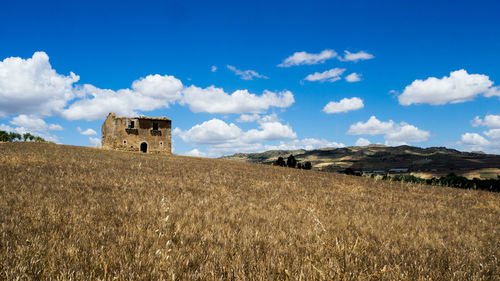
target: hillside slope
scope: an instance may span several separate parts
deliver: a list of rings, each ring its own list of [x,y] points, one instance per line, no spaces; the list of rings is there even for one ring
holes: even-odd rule
[[[461,152],[453,149],[449,149],[442,147],[421,148],[410,146],[406,146],[391,147],[380,145],[371,145],[362,147],[330,148],[319,149],[307,151],[306,150],[286,151],[271,151],[259,153],[236,154],[222,158],[226,159],[268,164],[272,163],[280,156],[285,158],[292,154],[301,162],[310,161],[315,169],[330,171],[340,171],[350,167],[356,170],[387,170],[392,169],[405,168],[415,172],[425,173],[436,176],[444,175],[451,172],[467,176],[473,171],[488,169],[490,171],[483,171],[483,175],[472,175],[479,177],[496,177],[496,173],[500,174],[500,155],[495,155],[480,153]]]
[[[126,279],[211,280],[215,279],[260,280],[498,280],[500,249],[500,194],[496,193],[406,184],[313,171],[299,170],[225,160],[107,151],[89,148],[30,143],[0,143],[0,279],[112,279],[117,276]]]

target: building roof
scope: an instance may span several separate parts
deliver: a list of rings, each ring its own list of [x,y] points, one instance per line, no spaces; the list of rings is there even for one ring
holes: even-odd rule
[[[152,117],[142,116],[138,116],[140,117],[135,117],[135,118],[143,120],[161,120],[172,121],[169,118],[165,117]]]
[[[114,113],[110,112],[109,115],[113,115],[115,119],[132,119],[149,120],[154,120],[167,121],[171,121],[169,118],[165,117],[149,117],[145,116],[131,117],[118,116]]]

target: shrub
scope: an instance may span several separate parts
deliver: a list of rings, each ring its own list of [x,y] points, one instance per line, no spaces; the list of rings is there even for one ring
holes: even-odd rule
[[[295,168],[297,163],[297,162],[294,156],[292,155],[290,155],[287,159],[287,163],[286,163],[288,167],[293,168]]]

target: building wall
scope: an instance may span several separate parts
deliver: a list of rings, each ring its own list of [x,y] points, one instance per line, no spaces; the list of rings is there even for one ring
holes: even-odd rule
[[[166,153],[171,153],[171,121],[166,119],[156,119],[125,117],[117,117],[114,113],[110,113],[106,119],[102,126],[102,147],[105,149],[110,149],[130,151],[140,151],[140,147],[143,142],[147,143],[147,152]],[[153,127],[153,123],[158,123],[159,127],[157,131],[152,131]],[[130,120],[135,122],[133,129],[129,129]]]

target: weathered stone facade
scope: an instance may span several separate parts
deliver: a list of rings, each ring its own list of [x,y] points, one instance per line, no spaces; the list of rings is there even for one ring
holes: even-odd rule
[[[136,117],[122,117],[118,116],[114,113],[110,113],[107,117],[102,126],[102,147],[105,149],[110,149],[130,151],[137,151],[157,153],[171,153],[171,120],[165,117],[146,117],[142,116]]]

